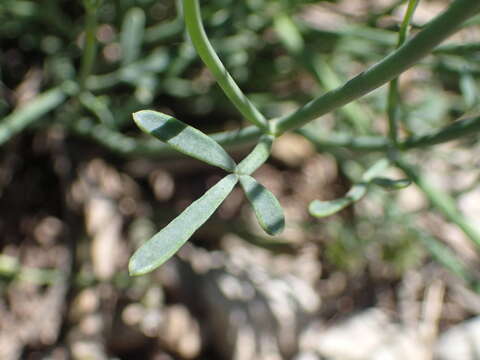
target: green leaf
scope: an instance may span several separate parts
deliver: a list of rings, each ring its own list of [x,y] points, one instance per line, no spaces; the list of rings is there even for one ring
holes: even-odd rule
[[[40,121],[44,115],[61,105],[67,99],[67,90],[61,87],[57,87],[47,91],[30,100],[28,104],[16,110],[1,120],[0,127],[0,146],[22,131],[27,127],[38,121]]]
[[[460,87],[464,100],[465,106],[469,109],[473,107],[478,103],[479,95],[478,89],[475,78],[473,77],[471,73],[465,72],[460,79]]]
[[[304,49],[304,41],[300,32],[298,28],[291,18],[283,14],[278,16],[274,20],[274,28],[278,35],[280,39],[288,51],[294,54],[300,54]]]
[[[246,195],[254,210],[258,221],[261,227],[270,235],[277,235],[283,231],[285,224],[283,209],[274,195],[252,177],[247,175],[240,175],[240,182],[246,194]]]
[[[270,155],[274,137],[270,135],[264,135],[260,138],[259,142],[249,155],[246,156],[239,164],[236,169],[236,174],[249,175],[255,171],[268,159]]]
[[[330,201],[322,201],[316,200],[310,203],[309,210],[310,214],[315,217],[320,218],[326,217],[334,214],[342,210],[353,203],[360,200],[367,193],[368,183],[360,183],[354,185],[348,192],[344,197],[340,198]]]
[[[139,56],[141,49],[145,27],[145,13],[141,8],[135,7],[129,10],[125,15],[122,27],[121,37],[120,38],[122,54],[122,65],[126,65],[131,63],[136,60]]]
[[[180,152],[212,165],[217,166],[232,173],[237,165],[234,161],[219,144],[210,137],[198,130],[168,115],[162,113],[149,110],[144,110],[132,114],[137,125],[145,132],[152,135],[171,146],[173,148]]]
[[[200,226],[204,224],[230,193],[238,181],[238,177],[234,174],[230,174],[224,178],[211,188],[200,198],[194,202],[158,233],[138,249],[131,258],[129,264],[129,271],[131,276],[142,275],[152,271],[165,262],[179,250]]]
[[[375,163],[362,175],[362,181],[352,186],[351,188],[344,197],[329,201],[322,201],[316,200],[310,203],[309,210],[310,214],[318,218],[326,217],[334,214],[342,210],[353,203],[358,201],[364,197],[367,193],[369,184],[377,175],[381,174],[386,170],[390,163],[388,159],[381,159]]]
[[[396,180],[382,177],[376,177],[371,180],[372,183],[376,185],[384,188],[388,190],[399,190],[407,187],[412,184],[411,180],[407,179],[400,179]]]

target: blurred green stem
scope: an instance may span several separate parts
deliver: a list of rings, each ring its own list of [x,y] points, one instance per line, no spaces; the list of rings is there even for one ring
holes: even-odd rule
[[[374,66],[358,75],[340,87],[325,94],[311,101],[293,113],[280,118],[274,125],[274,133],[278,135],[301,126],[321,116],[362,96],[390,81],[409,68],[429,53],[440,43],[456,31],[462,23],[480,11],[480,1],[466,0],[456,0],[447,10],[429,23],[414,37]]]
[[[145,156],[155,158],[169,158],[180,155],[169,147],[153,139],[145,140],[127,136],[100,124],[95,124],[86,118],[72,125],[71,129],[78,134],[90,138],[109,149],[122,156]],[[332,149],[345,148],[352,150],[371,152],[376,151],[387,151],[390,145],[387,137],[375,136],[355,136],[344,134],[329,133],[322,136],[317,135],[318,131],[305,127],[295,131],[307,139],[321,151],[332,151]],[[423,135],[409,137],[399,144],[400,150],[406,150],[434,145],[457,139],[466,136],[474,134],[480,130],[480,116],[456,121],[452,124],[439,130]],[[250,126],[243,129],[210,134],[213,139],[226,148],[238,147],[248,145],[258,141],[262,134],[261,130],[255,126]],[[2,137],[4,130],[0,126],[0,146],[4,140]]]
[[[81,92],[85,89],[88,76],[91,74],[96,56],[96,48],[97,46],[96,41],[97,19],[97,12],[100,1],[98,0],[84,0],[83,2],[86,13],[85,26],[85,34],[84,45],[79,78],[80,92]]]
[[[297,25],[289,15],[281,14],[274,19],[274,26],[279,38],[283,45],[293,57],[312,74],[321,86],[327,91],[334,89],[342,84],[342,82],[337,75],[334,70],[325,60],[323,55],[316,54],[312,53],[306,48],[304,39]],[[353,102],[339,109],[339,110],[351,124],[358,134],[368,134],[370,127],[370,120],[359,104]]]
[[[72,124],[69,124],[71,130],[79,135],[84,136],[93,140],[101,145],[122,156],[135,156],[156,158],[158,159],[165,158],[169,158],[181,156],[177,151],[153,138],[145,140],[127,136],[119,132],[100,124],[96,124],[90,120],[85,118]],[[259,140],[262,134],[261,130],[255,126],[250,126],[239,130],[229,131],[209,135],[222,146],[229,148],[242,146],[251,144]]]
[[[425,178],[418,174],[415,168],[400,158],[396,158],[395,162],[398,167],[403,170],[408,177],[419,187],[429,200],[433,206],[439,210],[448,220],[456,224],[464,233],[468,237],[478,246],[480,246],[480,234],[470,222],[459,211],[456,207],[455,201],[447,194],[431,185]]]
[[[61,86],[49,90],[39,95],[29,102],[1,120],[0,127],[0,146],[2,145],[14,136],[36,121],[42,118],[42,116],[59,106],[67,98],[66,86]]]
[[[323,201],[315,200],[310,203],[309,208],[310,214],[318,218],[324,218],[332,215],[359,201],[367,194],[370,182],[376,177],[384,173],[390,164],[387,159],[381,159],[372,165],[362,176],[361,182],[355,183],[343,197],[328,201]]]
[[[398,122],[400,114],[400,99],[398,85],[398,77],[390,81],[388,96],[388,102],[387,109],[389,125],[389,137],[392,142],[392,144],[396,146],[398,141]],[[398,39],[397,48],[403,45],[408,35],[409,26],[419,0],[409,0],[407,9],[404,18],[400,27]]]
[[[435,131],[425,134],[416,136],[416,135],[409,137],[399,144],[399,147],[403,150],[407,150],[413,148],[425,147],[442,143],[461,138],[462,137],[472,135],[480,131],[480,116],[475,116],[477,117],[466,118],[458,120],[447,126]]]
[[[435,260],[442,265],[452,273],[460,278],[464,281],[476,292],[480,292],[480,281],[469,271],[467,266],[461,261],[449,247],[434,237],[418,230],[414,230],[417,234],[421,242]]]
[[[19,281],[40,285],[49,285],[53,284],[62,278],[62,273],[56,269],[42,269],[22,266],[18,259],[15,257],[0,253],[0,276],[8,277],[17,279]]]
[[[227,96],[246,119],[260,128],[264,133],[269,133],[269,125],[265,118],[243,93],[233,78],[225,68],[208,39],[203,26],[201,17],[200,8],[198,0],[183,0],[183,7],[185,23],[192,42],[201,58]]]
[[[295,131],[314,144],[320,150],[328,150],[334,148],[343,147],[351,150],[372,151],[387,151],[390,145],[389,141],[386,137],[376,136],[355,136],[344,134],[329,133],[322,136],[317,135],[318,131],[308,126]],[[477,134],[480,130],[480,116],[458,120],[447,126],[425,134],[411,136],[398,143],[398,148],[403,151],[411,149],[431,146],[462,138],[462,137]]]

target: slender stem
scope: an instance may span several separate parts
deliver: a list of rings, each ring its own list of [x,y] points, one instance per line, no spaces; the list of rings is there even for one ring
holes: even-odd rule
[[[290,54],[315,77],[316,81],[326,90],[330,90],[335,88],[342,84],[342,82],[334,71],[324,59],[324,55],[313,54],[306,48],[304,39],[298,27],[291,17],[285,14],[281,14],[274,19],[274,27],[280,41]],[[354,102],[340,109],[339,110],[350,123],[358,134],[367,134],[370,128],[370,122],[368,117],[360,106]]]
[[[86,11],[85,30],[85,36],[83,54],[81,64],[79,79],[80,91],[84,90],[86,86],[86,82],[88,77],[92,71],[96,55],[96,49],[97,45],[96,40],[97,18],[97,11],[99,4],[99,0],[84,0],[84,7]]]
[[[200,8],[198,0],[183,0],[184,19],[192,42],[196,49],[200,57],[211,72],[222,89],[238,110],[248,121],[257,126],[265,132],[269,133],[269,125],[265,118],[243,93],[232,77],[225,68],[208,39],[203,26],[201,17]]]
[[[352,204],[361,200],[368,192],[369,183],[377,176],[385,172],[390,163],[387,159],[381,159],[375,163],[363,174],[361,182],[355,183],[343,197],[328,201],[323,201],[315,200],[310,203],[309,208],[310,214],[318,218],[328,217],[342,210]]]
[[[124,135],[100,124],[93,124],[89,119],[72,124],[72,130],[78,134],[92,139],[101,145],[123,156],[143,156],[155,158],[169,158],[180,155],[169,147],[153,139],[142,140]],[[369,152],[380,151],[387,151],[390,145],[387,137],[375,136],[353,136],[342,134],[329,134],[324,137],[318,136],[316,131],[312,131],[307,128],[303,128],[296,131],[322,151],[328,151],[335,148],[346,148],[352,150]],[[480,130],[480,116],[456,121],[451,125],[436,131],[423,135],[410,137],[399,143],[399,149],[406,150],[430,146],[450,141],[474,134]],[[255,126],[250,126],[242,129],[217,133],[210,135],[213,139],[226,148],[231,148],[248,145],[258,141],[262,134],[261,130]],[[0,126],[0,146],[4,141],[3,136],[4,128]],[[9,115],[4,121],[10,118]]]
[[[407,150],[413,148],[425,147],[442,143],[461,138],[462,137],[472,135],[480,131],[480,115],[475,117],[467,118],[456,121],[449,125],[438,130],[422,135],[416,136],[412,136],[399,143],[399,147],[403,150]]]
[[[387,138],[379,136],[355,136],[343,134],[330,134],[323,136],[319,136],[316,132],[305,127],[295,131],[314,144],[320,150],[325,150],[342,147],[353,150],[370,151],[387,151],[390,145]],[[480,131],[480,116],[477,117],[467,118],[456,121],[450,125],[434,131],[421,135],[408,137],[403,141],[398,143],[399,150],[406,150],[425,147],[440,144],[474,134]]]
[[[428,250],[433,258],[451,272],[462,279],[477,292],[479,291],[479,282],[471,272],[469,272],[466,266],[455,254],[449,247],[434,237],[426,233],[414,229],[419,239],[427,250]]]
[[[17,258],[6,254],[0,253],[0,275],[3,276],[15,278],[20,281],[40,285],[46,285],[53,284],[63,277],[63,275],[58,269],[45,269],[28,267],[22,266]]]
[[[80,135],[91,139],[110,150],[122,156],[141,157],[147,157],[161,159],[181,156],[181,154],[164,144],[155,139],[142,140],[137,138],[124,135],[101,124],[94,124],[90,119],[81,119],[80,121],[70,124],[72,131]],[[259,140],[262,134],[261,130],[255,126],[250,126],[240,130],[228,131],[209,135],[223,147],[233,148],[251,144]]]
[[[296,130],[296,132],[304,137],[314,145],[320,151],[324,151],[336,148],[347,148],[352,150],[367,151],[386,151],[389,146],[389,142],[387,138],[380,136],[355,136],[338,133],[329,133],[322,136],[318,136],[318,131],[314,131],[306,127]]]
[[[436,48],[433,52],[433,54],[440,54],[463,55],[467,55],[480,52],[480,42],[472,42],[470,43],[465,43],[461,44],[453,43],[444,45]]]
[[[423,191],[433,206],[439,210],[448,220],[456,224],[464,233],[468,237],[478,246],[480,246],[480,232],[461,214],[457,208],[454,200],[447,194],[431,185],[424,177],[420,176],[416,170],[409,164],[398,157],[395,161],[396,165],[405,172],[408,177]]]
[[[398,141],[398,123],[400,112],[400,98],[398,86],[398,77],[390,81],[388,96],[388,102],[387,109],[389,125],[389,137],[395,147]],[[398,48],[404,44],[408,35],[409,26],[419,0],[409,0],[407,9],[399,31],[397,47]]]
[[[432,21],[414,37],[384,59],[369,69],[349,81],[342,86],[323,95],[313,100],[295,112],[279,119],[274,125],[274,132],[278,135],[301,126],[325,114],[362,96],[390,81],[406,70],[432,51],[438,44],[455,32],[462,23],[480,11],[480,1],[466,0],[456,0],[447,10]]]
[[[0,127],[0,147],[11,138],[38,120],[40,120],[45,114],[54,109],[64,102],[68,95],[62,86],[51,89],[36,97],[26,105],[13,112],[1,120]]]

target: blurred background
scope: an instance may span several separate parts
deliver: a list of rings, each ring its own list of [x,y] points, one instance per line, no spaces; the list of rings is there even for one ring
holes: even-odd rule
[[[0,5],[0,329],[0,359],[100,359],[263,359],[267,360],[480,359],[479,251],[472,233],[480,231],[479,141],[476,135],[442,145],[410,151],[408,158],[437,193],[452,198],[457,217],[446,219],[415,184],[398,192],[373,187],[365,199],[333,216],[318,221],[307,213],[311,200],[330,200],[344,195],[371,163],[385,154],[333,146],[326,140],[385,135],[387,127],[386,104],[387,86],[308,125],[324,140],[314,144],[299,134],[289,133],[276,140],[271,159],[255,173],[256,178],[277,196],[285,210],[287,226],[281,237],[264,236],[241,190],[236,188],[217,212],[170,261],[149,275],[131,278],[126,270],[130,254],[223,176],[222,171],[166,151],[158,141],[142,134],[133,124],[131,113],[145,108],[165,112],[207,133],[238,129],[246,125],[200,61],[186,36],[179,4],[172,0],[103,0],[90,18],[98,19],[94,33],[97,47],[91,71],[84,63],[87,13],[81,1],[55,0],[1,0]],[[206,29],[215,49],[243,90],[269,119],[281,116],[366,69],[395,49],[398,29],[405,11],[405,1],[391,0],[310,1],[306,0],[213,0],[200,2]],[[480,48],[480,17],[476,17],[448,42],[475,45],[470,47],[444,46],[400,77],[402,136],[426,133],[479,110]],[[411,26],[414,33],[451,3],[444,0],[421,0]],[[248,139],[227,150],[238,160],[247,154],[256,139]],[[389,169],[388,176],[406,177],[400,170]],[[470,235],[457,225],[472,223]]]

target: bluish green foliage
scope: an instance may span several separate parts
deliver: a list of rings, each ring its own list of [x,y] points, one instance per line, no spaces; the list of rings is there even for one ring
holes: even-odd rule
[[[204,224],[230,193],[238,181],[238,177],[234,174],[230,174],[223,179],[206,192],[203,196],[194,202],[157,234],[149,240],[137,250],[130,260],[129,265],[129,271],[131,275],[141,275],[150,272],[165,262],[178,251],[200,226]]]
[[[125,18],[122,26],[121,41],[122,61],[123,65],[129,64],[138,59],[141,49],[145,27],[145,14],[142,8],[132,8],[125,14]]]
[[[411,180],[407,179],[403,179],[395,180],[387,178],[381,177],[376,177],[372,179],[371,183],[379,186],[388,190],[399,190],[407,187],[411,184]]]
[[[265,163],[270,156],[272,146],[274,137],[270,135],[264,135],[259,139],[259,143],[257,145],[247,157],[241,161],[235,170],[239,174],[250,175],[256,171],[259,167]]]
[[[360,183],[353,186],[344,197],[329,201],[324,201],[314,200],[309,206],[309,210],[310,214],[316,217],[320,218],[330,216],[342,210],[353,203],[358,201],[366,195],[367,191],[368,184],[364,183]]]
[[[240,175],[240,182],[245,193],[255,212],[258,221],[261,227],[270,235],[276,235],[282,232],[285,225],[285,221],[283,211],[278,201],[272,193],[250,176],[246,175]]]
[[[383,177],[385,160],[350,181],[354,184],[344,197],[329,201],[314,201],[310,206],[311,214],[320,217],[330,215],[361,199],[369,191],[373,199],[376,185],[388,190],[404,188],[414,181],[434,206],[476,243],[480,243],[478,232],[462,215],[451,198],[434,187],[404,160],[403,152],[445,142],[478,132],[480,123],[478,115],[454,121],[461,114],[478,109],[478,43],[438,45],[459,28],[468,25],[467,19],[480,11],[480,2],[470,0],[456,0],[441,14],[410,38],[407,31],[418,0],[410,0],[398,33],[379,26],[380,14],[371,14],[366,24],[346,25],[337,30],[320,30],[295,16],[302,5],[319,1],[267,0],[242,1],[216,0],[205,3],[195,0],[182,0],[183,9],[175,9],[175,1],[161,1],[161,7],[156,0],[110,2],[95,0],[81,0],[67,17],[61,2],[52,0],[40,5],[30,0],[0,2],[0,40],[8,45],[15,38],[27,53],[42,54],[46,76],[42,79],[44,86],[52,88],[8,114],[0,124],[0,145],[52,112],[52,124],[60,124],[73,133],[82,135],[124,156],[168,157],[182,153],[231,173],[188,208],[135,253],[130,264],[132,274],[144,274],[165,261],[207,220],[235,185],[238,177],[261,226],[269,234],[278,234],[284,226],[283,212],[277,199],[251,176],[269,158],[275,138],[294,129],[321,151],[331,152],[340,163],[351,157],[363,167],[379,158],[389,158],[391,165],[403,170],[409,179],[394,180]],[[426,96],[413,105],[402,101],[396,77],[432,51],[435,55],[435,66],[453,79],[446,80],[445,88],[458,89],[460,100],[444,96],[443,90],[431,85]],[[10,67],[15,61],[2,62],[1,84],[20,83],[27,74]],[[225,149],[244,144],[255,145],[252,151],[237,165]],[[131,130],[131,112],[140,128],[163,142],[127,135]],[[371,122],[387,113],[389,120],[388,136],[378,133]],[[250,122],[252,126],[206,135],[225,127],[223,121]],[[346,82],[346,75],[360,63],[375,65]],[[189,125],[162,113],[141,109],[160,106],[188,121]],[[392,80],[389,97],[379,91],[366,99],[361,97]],[[316,82],[318,86],[290,86],[300,75]],[[45,14],[49,15],[47,36],[29,31],[30,27],[45,27]],[[7,114],[12,102],[0,96],[0,115]],[[318,117],[330,112],[336,122],[327,128]],[[212,83],[201,69],[200,57],[219,86]],[[359,156],[362,151],[383,153],[365,160]],[[294,111],[285,115],[285,109],[304,103]],[[283,90],[276,92],[273,84],[282,84]],[[183,42],[185,28],[190,38]],[[16,59],[10,52],[4,59]],[[478,18],[468,22],[478,24]]]
[[[277,199],[250,175],[268,159],[274,137],[280,135],[284,132],[300,126],[365,94],[397,76],[433,49],[438,41],[454,32],[456,28],[450,23],[453,18],[458,24],[468,18],[461,10],[466,5],[465,0],[459,0],[444,14],[440,16],[414,38],[405,44],[409,23],[417,4],[417,0],[411,0],[401,28],[399,40],[399,49],[373,67],[342,86],[332,70],[322,61],[321,69],[316,65],[321,59],[311,60],[312,58],[305,50],[305,44],[300,33],[293,22],[287,16],[278,16],[275,21],[276,29],[288,50],[294,55],[328,87],[339,87],[322,96],[315,99],[292,114],[284,116],[272,124],[267,122],[262,114],[252,102],[245,96],[216,53],[204,29],[200,12],[199,0],[182,0],[186,25],[191,39],[199,55],[227,96],[245,118],[266,134],[250,154],[237,167],[221,147],[209,137],[171,117],[151,111],[142,111],[133,116],[141,128],[179,151],[226,170],[235,172],[240,178],[240,182],[262,228],[269,234],[274,235],[282,231],[285,223],[282,209]],[[311,214],[317,217],[324,217],[336,213],[365,196],[371,183],[387,189],[401,189],[410,184],[410,179],[393,180],[378,176],[390,164],[385,160],[381,160],[365,172],[362,178],[362,182],[356,183],[344,197],[330,201],[313,201],[309,208]],[[157,266],[171,256],[179,246],[162,248],[156,245],[149,248],[145,245],[133,259],[133,263],[143,264],[145,271],[135,271],[135,265],[132,273],[144,273]],[[390,142],[386,142],[384,146],[390,151],[389,155],[396,159],[395,149],[399,147],[397,133],[399,108],[397,81],[393,80],[390,88],[388,109],[390,129]],[[345,111],[346,116],[350,118],[355,128],[363,134],[367,131],[365,118],[359,122],[360,108],[353,108],[351,104]],[[177,234],[166,230],[169,225],[146,244],[157,243],[162,240]],[[183,245],[193,231],[189,231],[180,238]],[[480,6],[474,6],[470,2],[473,11],[480,11]],[[215,202],[211,208],[217,208],[220,203]],[[212,214],[211,210],[207,218],[202,218],[202,223]],[[185,219],[183,213],[179,218]],[[158,252],[157,256],[151,252]]]
[[[212,165],[217,166],[227,171],[237,173],[229,175],[211,189],[202,197],[196,201],[156,235],[139,248],[131,259],[129,267],[131,275],[140,275],[152,271],[171,257],[213,213],[228,195],[236,184],[239,176],[243,188],[255,212],[261,227],[269,234],[274,235],[279,233],[283,230],[285,223],[282,209],[278,201],[273,194],[247,174],[252,173],[268,159],[271,149],[273,137],[265,134],[254,149],[237,167],[234,161],[217,142],[200,131],[168,115],[149,110],[145,110],[133,114],[135,122],[145,132],[153,136],[180,152]]]
[[[168,115],[153,111],[147,110],[137,112],[133,116],[135,121],[140,128],[145,132],[153,136],[166,143],[176,150],[180,152],[231,172],[235,170],[236,164],[232,158],[227,154],[223,148],[210,137],[198,130]]]

